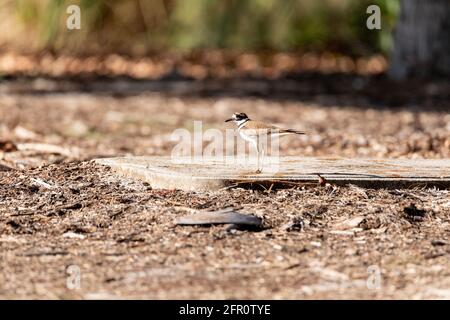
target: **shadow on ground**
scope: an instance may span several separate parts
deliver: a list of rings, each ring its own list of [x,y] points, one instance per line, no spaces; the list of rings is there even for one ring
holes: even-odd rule
[[[267,100],[278,101],[320,102],[323,106],[345,106],[351,104],[357,107],[382,109],[395,108],[400,109],[404,107],[413,112],[428,111],[443,111],[450,110],[450,82],[444,79],[432,81],[428,80],[419,80],[397,81],[391,80],[384,74],[364,76],[350,73],[323,73],[313,72],[291,73],[275,79],[248,76],[236,78],[224,79],[213,78],[201,80],[183,76],[175,71],[155,80],[136,79],[129,77],[103,77],[81,76],[60,78],[54,77],[35,77],[6,76],[0,84],[0,92],[9,93],[39,94],[60,93],[94,93],[100,95],[112,95],[116,97],[123,97],[146,93],[161,93],[169,96],[188,97],[211,97],[258,98]]]

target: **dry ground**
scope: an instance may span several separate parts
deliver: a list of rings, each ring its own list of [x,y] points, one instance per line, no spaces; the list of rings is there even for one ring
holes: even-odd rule
[[[93,164],[90,160],[95,157],[127,154],[168,155],[175,143],[169,140],[175,128],[192,128],[193,120],[202,120],[205,128],[226,128],[223,122],[233,111],[241,111],[260,119],[307,131],[309,135],[282,141],[282,154],[310,156],[333,155],[356,157],[450,158],[450,117],[448,106],[432,109],[433,102],[420,100],[389,110],[389,103],[374,105],[360,97],[318,94],[306,99],[283,99],[221,96],[203,97],[146,93],[119,95],[76,92],[11,92],[1,87],[0,103],[0,298],[247,298],[251,299],[348,298],[450,298],[450,190],[425,189],[403,190],[375,190],[352,187],[321,186],[270,191],[232,189],[207,193],[155,190],[143,183],[115,177],[109,169]],[[197,227],[174,226],[174,219],[198,209],[214,210],[233,205],[240,210],[264,218],[264,228],[260,230],[229,230],[227,226]],[[81,288],[67,289],[67,268],[75,264],[81,271]],[[370,289],[372,270],[381,272],[380,289]]]

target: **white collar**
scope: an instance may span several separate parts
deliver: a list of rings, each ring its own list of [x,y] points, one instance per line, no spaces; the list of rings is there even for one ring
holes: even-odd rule
[[[250,120],[247,118],[242,120],[236,121],[236,122],[238,126],[238,129],[241,129],[243,125],[245,125],[246,122]]]

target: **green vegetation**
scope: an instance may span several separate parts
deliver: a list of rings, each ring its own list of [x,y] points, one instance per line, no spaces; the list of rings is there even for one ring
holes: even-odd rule
[[[391,44],[391,33],[398,10],[398,0],[325,0],[321,1],[309,0],[185,0],[82,0],[76,1],[54,0],[17,0],[1,5],[3,11],[12,12],[13,22],[19,26],[18,30],[25,30],[25,35],[15,37],[12,45],[23,42],[35,49],[45,49],[55,51],[69,51],[81,54],[85,53],[111,51],[130,54],[140,54],[168,49],[226,48],[244,50],[294,50],[335,51],[356,56],[377,52],[387,53]],[[65,29],[66,9],[69,4],[78,4],[81,8],[82,29],[75,31]],[[366,26],[367,13],[366,9],[369,4],[376,4],[380,6],[382,14],[382,31],[368,30]],[[27,43],[31,35],[33,39],[32,43]]]

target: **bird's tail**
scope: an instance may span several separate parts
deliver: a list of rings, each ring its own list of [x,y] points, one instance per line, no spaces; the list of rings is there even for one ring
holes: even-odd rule
[[[289,133],[301,135],[306,134],[305,132],[300,131],[293,129],[286,129],[284,130],[280,130],[280,133],[284,133],[288,134]]]

